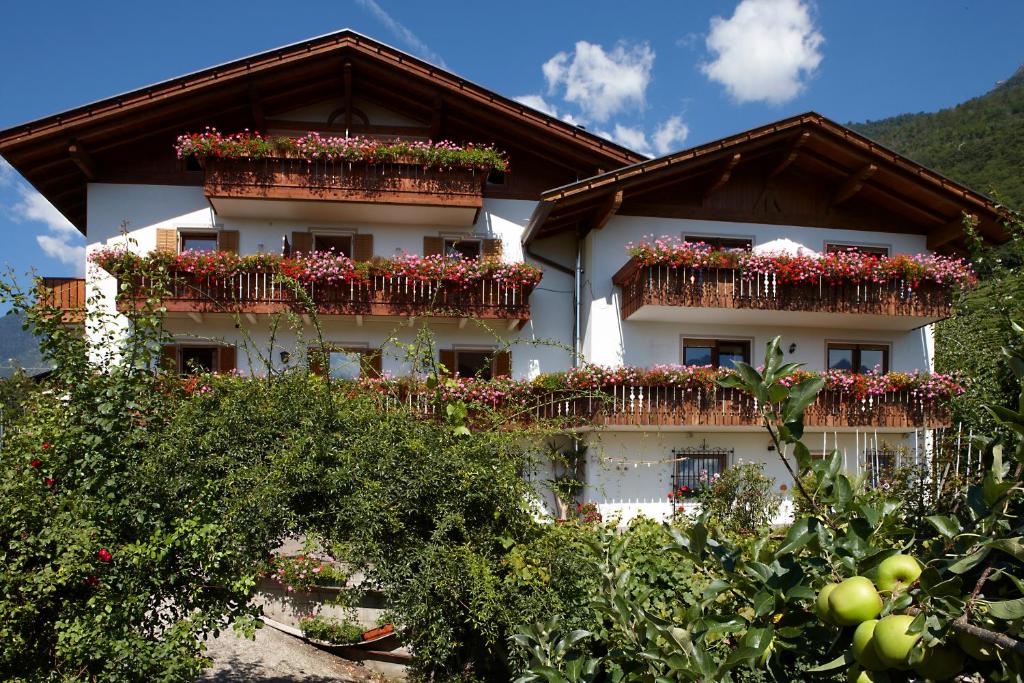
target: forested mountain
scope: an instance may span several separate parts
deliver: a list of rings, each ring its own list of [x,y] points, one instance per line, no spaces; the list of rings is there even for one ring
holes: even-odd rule
[[[854,129],[906,156],[1015,208],[1024,207],[1024,83],[1024,65],[1007,80],[999,83],[986,94],[946,109],[931,113],[904,114],[876,121],[848,124]]]
[[[0,315],[0,378],[7,376],[16,368],[26,369],[31,374],[35,374],[45,367],[36,337],[31,332],[23,329],[24,315],[16,313],[5,315]]]

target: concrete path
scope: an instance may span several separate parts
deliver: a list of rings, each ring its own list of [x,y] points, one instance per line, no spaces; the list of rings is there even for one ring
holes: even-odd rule
[[[254,642],[238,636],[229,629],[218,638],[207,641],[207,653],[215,663],[199,678],[199,683],[233,683],[247,681],[258,683],[324,683],[331,682],[360,683],[377,683],[383,679],[357,664],[333,656],[269,627],[258,630]]]

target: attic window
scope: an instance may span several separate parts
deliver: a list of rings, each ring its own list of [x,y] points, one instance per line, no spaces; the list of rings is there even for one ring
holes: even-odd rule
[[[492,168],[489,172],[487,179],[487,184],[490,185],[501,186],[506,184],[507,178],[505,171],[499,170],[501,169]]]

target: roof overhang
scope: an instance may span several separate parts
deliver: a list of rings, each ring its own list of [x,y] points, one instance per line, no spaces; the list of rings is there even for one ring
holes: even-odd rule
[[[235,111],[257,129],[260,116],[254,103],[261,99],[269,103],[297,101],[323,87],[324,79],[341,79],[346,59],[358,60],[369,80],[384,81],[391,95],[413,101],[416,96],[402,86],[428,87],[440,102],[472,112],[472,117],[483,130],[506,131],[506,138],[525,140],[549,150],[552,158],[567,156],[582,159],[594,169],[613,168],[639,161],[642,155],[491,91],[443,69],[353,31],[346,29],[185,75],[0,131],[0,154],[84,233],[87,182],[104,181],[100,157],[157,134],[174,135],[209,125],[211,118]]]
[[[544,192],[522,236],[523,243],[571,230],[583,234],[600,227],[633,195],[669,185],[702,182],[708,195],[726,184],[738,167],[756,159],[769,160],[766,180],[811,162],[817,171],[825,169],[836,178],[835,198],[842,201],[865,189],[886,200],[888,208],[905,213],[915,232],[927,234],[929,249],[947,251],[963,250],[963,214],[975,217],[980,235],[993,242],[1006,241],[999,208],[993,200],[907,158],[819,114],[809,112],[659,158],[648,160]],[[864,225],[860,229],[879,230],[878,225]]]

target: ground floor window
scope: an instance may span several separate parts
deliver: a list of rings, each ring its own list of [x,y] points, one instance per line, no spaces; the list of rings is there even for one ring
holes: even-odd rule
[[[229,373],[236,369],[235,347],[186,343],[163,346],[161,354],[161,367],[185,375],[208,373]]]
[[[750,340],[691,339],[687,337],[683,342],[682,356],[684,365],[701,366],[709,366],[723,368],[733,368],[736,361],[750,362]]]
[[[310,369],[312,373],[330,377],[336,380],[354,380],[363,377],[372,377],[379,376],[382,371],[382,360],[380,352],[374,349],[336,345],[328,345],[324,350],[318,347],[312,347],[308,350]]]
[[[447,372],[463,377],[473,377],[486,380],[511,375],[511,360],[509,352],[505,351],[498,352],[493,349],[454,349],[440,351],[439,360]]]
[[[889,346],[882,344],[866,344],[837,342],[827,343],[827,363],[829,369],[844,370],[860,373],[877,372],[886,373],[889,369]]]
[[[335,254],[351,258],[353,254],[352,247],[352,239],[351,235],[322,234],[313,234],[313,249],[316,251],[329,251]]]
[[[699,448],[701,449],[685,449],[673,451],[674,470],[673,475],[673,501],[684,499],[694,496],[703,488],[710,485],[724,470],[728,465],[732,453],[732,449]]]

